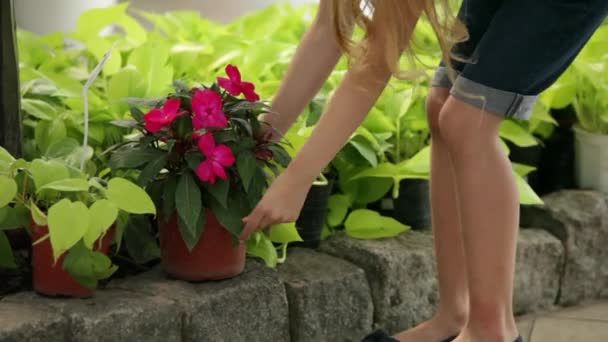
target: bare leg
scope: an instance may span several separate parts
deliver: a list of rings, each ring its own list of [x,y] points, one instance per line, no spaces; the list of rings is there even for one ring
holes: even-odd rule
[[[511,166],[507,157],[500,144],[498,130],[503,119],[499,116],[483,112],[479,109],[450,96],[441,111],[440,120],[441,135],[447,145],[454,167],[463,233],[470,304],[469,320],[464,330],[456,341],[477,342],[512,342],[517,335],[517,329],[513,318],[512,301],[516,239],[519,221],[518,193]]]
[[[429,124],[432,133],[431,182],[431,201],[433,228],[438,274],[440,301],[439,310],[432,319],[396,336],[401,341],[423,342],[438,341],[450,336],[457,335],[466,323],[468,310],[468,298],[466,278],[464,249],[456,192],[453,169],[446,143],[442,138],[439,129],[439,113],[449,95],[449,90],[445,88],[432,88],[427,101],[427,108]]]

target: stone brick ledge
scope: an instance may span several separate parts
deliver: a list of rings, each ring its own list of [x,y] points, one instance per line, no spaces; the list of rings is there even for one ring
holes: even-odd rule
[[[432,240],[430,233],[408,232],[396,238],[377,240],[355,240],[339,234],[324,242],[319,252],[295,248],[290,250],[288,262],[276,270],[268,269],[257,260],[249,259],[243,275],[230,280],[196,284],[167,279],[158,269],[127,279],[115,280],[91,299],[49,299],[30,293],[20,293],[0,300],[0,341],[42,341],[46,342],[95,341],[301,341],[357,341],[375,326],[381,326],[392,331],[403,329],[431,316],[438,301]],[[603,198],[593,193],[565,192],[548,197],[546,208],[536,218],[535,226],[551,231],[549,226],[558,222],[573,239],[565,244],[542,229],[523,229],[519,235],[515,283],[515,310],[521,314],[551,307],[560,294],[572,302],[602,295],[595,284],[579,284],[582,290],[575,287],[572,276],[577,275],[585,282],[603,279],[605,270],[598,266],[605,258],[592,263],[592,268],[583,268],[583,263],[605,251],[607,231],[604,216],[608,215]],[[581,205],[567,204],[574,198],[583,201]],[[564,245],[572,249],[565,262]],[[551,220],[543,220],[549,212]],[[583,234],[595,234],[587,239]],[[583,260],[571,260],[575,256]]]

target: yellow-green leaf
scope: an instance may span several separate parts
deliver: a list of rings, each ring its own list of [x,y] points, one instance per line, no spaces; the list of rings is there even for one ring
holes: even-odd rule
[[[144,190],[128,180],[121,178],[114,178],[109,181],[106,196],[112,202],[120,209],[133,214],[156,214],[156,209],[152,200]]]
[[[385,217],[374,211],[366,209],[360,209],[352,212],[348,217],[345,223],[345,230],[347,234],[355,238],[364,239],[373,239],[397,236],[401,233],[408,230],[409,227],[390,217]]]
[[[287,243],[297,241],[303,241],[299,234],[295,225],[295,223],[281,223],[283,224],[278,224],[271,226],[269,234],[269,238],[272,242],[279,243]]]
[[[108,230],[115,222],[118,216],[118,209],[115,204],[108,200],[102,199],[94,203],[89,209],[90,220],[89,222],[88,229],[84,236],[84,242],[87,247],[92,247],[94,242]]]
[[[16,182],[12,179],[5,176],[0,175],[0,208],[5,206],[9,204],[14,198],[17,193],[18,188]]]
[[[81,192],[88,191],[89,185],[86,179],[72,178],[67,178],[49,183],[37,189],[37,194],[43,190],[48,189],[66,192]]]
[[[35,203],[36,202],[32,201],[30,203],[30,211],[33,219],[35,223],[39,226],[45,226],[49,223],[47,217],[40,209]]]
[[[90,217],[88,208],[81,202],[72,202],[67,199],[63,199],[50,208],[48,214],[48,224],[51,243],[55,260],[60,257],[62,253],[66,251],[76,244],[84,235],[88,229]]]

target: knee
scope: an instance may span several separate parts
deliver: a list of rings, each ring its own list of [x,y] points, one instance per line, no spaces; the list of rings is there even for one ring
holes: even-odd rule
[[[449,95],[449,90],[444,88],[433,87],[429,92],[426,102],[426,107],[427,119],[432,138],[435,139],[440,137],[440,127],[439,122],[440,114],[445,103]]]
[[[450,152],[451,156],[459,159],[472,157],[476,157],[486,149],[494,146],[498,141],[498,130],[500,126],[501,119],[496,116],[483,112],[476,108],[457,100],[449,98],[439,114],[438,123],[441,138]]]

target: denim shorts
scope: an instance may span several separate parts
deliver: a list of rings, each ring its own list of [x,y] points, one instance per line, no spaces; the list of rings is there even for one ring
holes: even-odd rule
[[[554,83],[567,68],[608,14],[608,0],[463,0],[458,16],[468,28],[469,40],[454,45],[453,54],[459,58],[451,61],[457,75],[452,82],[444,63],[439,66],[432,80],[432,86],[449,88],[452,96],[486,111],[510,118],[529,119],[538,96],[544,90]]]

